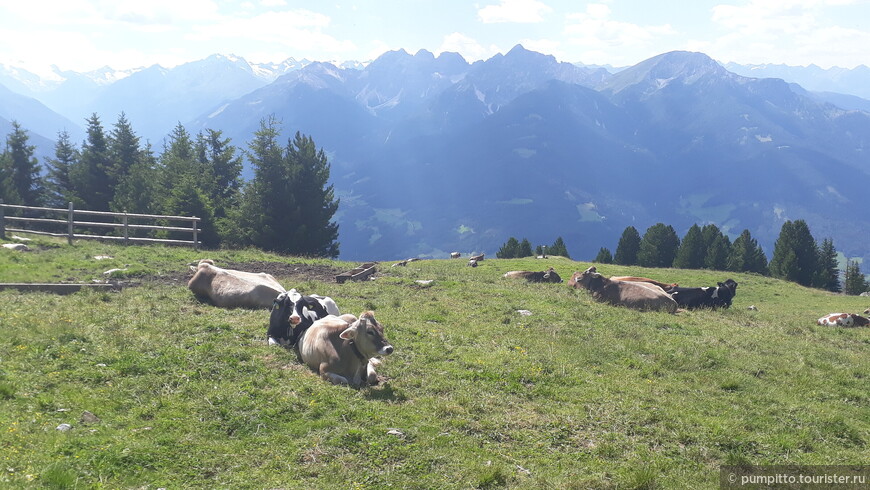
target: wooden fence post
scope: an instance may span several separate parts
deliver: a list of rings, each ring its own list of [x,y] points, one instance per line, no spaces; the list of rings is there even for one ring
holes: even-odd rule
[[[73,227],[73,217],[74,211],[73,202],[70,201],[68,205],[68,244],[71,245],[73,244],[73,236],[74,232]]]
[[[128,241],[128,218],[126,210],[124,210],[123,222],[124,230],[124,245],[127,246],[129,242]]]
[[[5,230],[5,209],[2,205],[4,200],[0,199],[0,239],[6,239]]]
[[[198,250],[198,246],[197,227],[197,220],[195,216],[193,216],[194,219],[192,220],[193,228],[193,238],[194,246],[195,250]]]

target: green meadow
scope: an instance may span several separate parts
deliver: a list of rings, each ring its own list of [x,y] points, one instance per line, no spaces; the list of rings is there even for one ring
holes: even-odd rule
[[[67,295],[3,290],[0,298],[0,487],[102,489],[250,488],[254,489],[473,488],[718,488],[721,464],[864,464],[870,460],[870,328],[848,329],[816,326],[816,318],[831,312],[864,312],[870,299],[828,293],[762,276],[721,272],[598,265],[604,275],[640,275],[688,286],[708,286],[731,277],[740,284],[731,310],[646,313],[595,303],[587,293],[562,284],[529,284],[501,277],[505,271],[555,268],[564,280],[591,264],[563,259],[487,259],[473,269],[464,260],[420,260],[399,268],[383,261],[374,280],[339,284],[330,279],[289,274],[277,278],[286,287],[333,297],[343,312],[373,311],[396,350],[380,367],[381,384],[357,390],[328,384],[298,362],[293,352],[265,344],[268,310],[220,309],[196,300],[186,287],[189,263],[208,256],[218,265],[276,263],[341,272],[355,263],[272,255],[257,250],[205,251],[159,246],[133,247],[82,241],[73,244],[35,237],[26,253],[0,250],[0,282],[91,282],[111,268],[127,268],[113,277],[131,284],[118,292],[84,291]]]

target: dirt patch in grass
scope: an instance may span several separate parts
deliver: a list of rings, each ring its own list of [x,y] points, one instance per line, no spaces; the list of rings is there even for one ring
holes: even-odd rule
[[[264,272],[279,278],[287,278],[296,282],[311,281],[334,282],[334,276],[344,271],[337,268],[325,265],[318,265],[298,263],[268,262],[220,262],[217,266],[223,268],[257,273]],[[136,282],[153,282],[173,284],[178,283],[186,284],[189,279],[193,276],[193,272],[186,268],[172,273],[137,277],[131,281],[121,281],[128,285],[132,285]]]

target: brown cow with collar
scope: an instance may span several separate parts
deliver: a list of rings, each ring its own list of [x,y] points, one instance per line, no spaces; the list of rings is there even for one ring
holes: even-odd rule
[[[664,310],[670,313],[675,313],[677,309],[677,302],[660,287],[650,283],[643,282],[621,281],[612,280],[598,273],[594,266],[583,272],[575,272],[568,284],[578,289],[582,288],[588,290],[597,301],[644,311],[649,310]]]
[[[352,315],[335,316],[331,315],[316,321],[306,331],[297,344],[301,361],[315,371],[323,378],[335,384],[348,384],[357,388],[363,384],[374,385],[378,383],[375,367],[381,362],[375,356],[390,355],[394,350],[384,335],[384,328],[375,318],[373,312],[365,311],[357,318]]]

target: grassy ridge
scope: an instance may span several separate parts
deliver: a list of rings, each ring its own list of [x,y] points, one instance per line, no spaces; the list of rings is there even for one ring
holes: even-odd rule
[[[344,312],[374,309],[396,351],[378,371],[388,379],[380,386],[360,390],[331,386],[297,363],[294,354],[263,342],[269,312],[219,309],[196,301],[183,284],[150,282],[115,293],[83,292],[68,296],[2,291],[0,299],[0,486],[72,488],[498,488],[589,488],[716,487],[721,464],[859,464],[870,460],[870,329],[837,329],[814,325],[820,315],[837,311],[859,312],[870,306],[867,299],[834,295],[759,276],[714,272],[598,266],[607,275],[642,275],[687,285],[712,285],[731,276],[740,283],[733,308],[723,311],[644,313],[597,304],[585,293],[561,284],[527,284],[500,277],[506,270],[555,268],[564,279],[589,264],[557,259],[486,260],[476,269],[461,260],[418,261],[403,267],[382,266],[383,277],[364,283],[303,282],[284,286],[332,296]],[[89,280],[108,268],[130,264],[130,275],[174,274],[203,254],[187,249],[78,243],[74,246],[42,244],[36,252],[0,254],[0,281]],[[218,261],[299,261],[252,251],[208,253]],[[95,262],[93,255],[113,255],[116,263]],[[99,416],[98,422],[81,422],[84,410]],[[67,433],[54,429],[63,422],[73,426]]]

